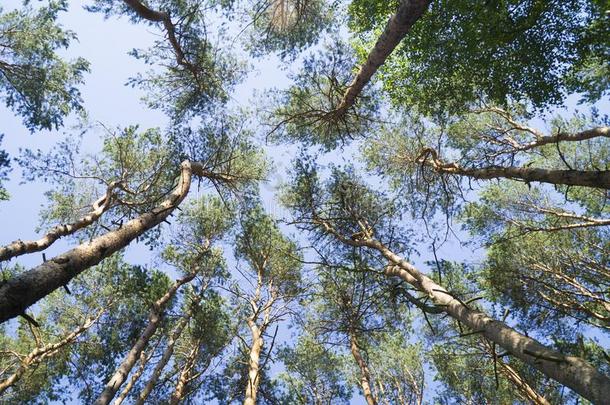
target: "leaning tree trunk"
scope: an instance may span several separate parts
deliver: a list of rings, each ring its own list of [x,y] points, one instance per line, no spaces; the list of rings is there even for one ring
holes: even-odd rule
[[[507,364],[500,360],[500,372],[521,392],[525,399],[529,401],[535,405],[551,405],[547,399],[541,395],[527,383],[527,381],[515,370],[508,364]]]
[[[361,67],[346,91],[342,100],[335,111],[337,115],[343,114],[354,105],[356,99],[374,74],[378,69],[386,60],[400,42],[406,35],[415,23],[424,14],[432,0],[401,0],[397,12],[389,20],[383,32],[378,39],[374,47]]]
[[[471,308],[428,277],[420,272],[411,264],[393,252],[380,242],[374,239],[354,240],[347,238],[340,234],[326,222],[315,216],[313,221],[346,245],[371,248],[378,251],[392,264],[386,267],[385,274],[389,277],[398,277],[430,297],[436,306],[441,309],[450,316],[504,349],[509,353],[551,378],[570,388],[578,394],[594,403],[605,403],[610,396],[610,379],[581,358],[574,356],[567,356],[557,351],[543,345],[531,338],[518,332],[503,322],[493,319],[485,313]]]
[[[142,351],[140,355],[140,365],[138,369],[134,372],[129,382],[125,386],[121,392],[116,398],[112,405],[120,405],[127,397],[137,382],[144,372],[147,364],[151,356],[147,356],[145,351]]]
[[[244,405],[255,405],[260,379],[260,358],[261,352],[264,342],[262,331],[254,322],[249,320],[248,324],[252,335],[252,341],[250,349],[248,367],[248,379],[245,394]]]
[[[140,355],[159,326],[165,306],[172,298],[180,287],[194,278],[197,273],[193,272],[187,276],[175,282],[165,294],[154,303],[149,315],[149,322],[146,327],[121,364],[106,385],[103,391],[95,402],[95,405],[106,405],[113,399],[121,385],[123,384]]]
[[[0,283],[0,323],[12,318],[23,314],[27,308],[55,290],[67,285],[72,279],[87,269],[97,264],[110,255],[125,247],[135,239],[165,220],[182,201],[188,193],[191,183],[192,175],[223,181],[231,180],[207,171],[202,163],[185,161],[181,165],[181,174],[178,185],[165,201],[151,211],[129,221],[119,229],[111,231],[43,263],[36,267]]]
[[[385,274],[390,277],[398,277],[410,284],[420,291],[432,298],[433,302],[451,317],[461,322],[474,332],[479,333],[506,350],[511,354],[540,371],[549,377],[567,386],[583,397],[595,403],[602,403],[610,397],[610,379],[598,371],[583,359],[573,356],[566,356],[541,344],[535,340],[518,332],[501,321],[495,320],[483,312],[472,309],[455,297],[444,288],[420,272],[413,266],[377,241],[368,241],[364,244],[378,250],[395,266],[387,266]]]
[[[370,372],[368,366],[361,353],[358,344],[357,339],[354,332],[350,330],[349,334],[350,348],[352,355],[356,362],[359,368],[361,376],[360,383],[362,390],[364,396],[368,405],[377,405],[377,402],[371,388],[371,379]]]
[[[454,162],[449,163],[442,160],[435,149],[431,148],[424,148],[417,157],[416,162],[427,166],[438,173],[449,174],[468,177],[479,180],[486,180],[500,178],[505,178],[515,180],[520,180],[526,182],[538,182],[559,185],[578,186],[605,189],[610,189],[610,170],[571,170],[549,169],[525,167],[516,167],[512,166],[506,167],[493,166],[489,167],[471,168],[464,167]]]

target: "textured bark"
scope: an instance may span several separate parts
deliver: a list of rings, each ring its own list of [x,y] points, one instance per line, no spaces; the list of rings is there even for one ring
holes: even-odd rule
[[[359,368],[361,376],[360,383],[363,395],[365,398],[368,405],[377,405],[377,402],[371,388],[371,378],[367,363],[362,356],[358,344],[357,339],[353,331],[350,331],[349,337],[350,343],[350,350]]]
[[[162,318],[164,308],[182,285],[189,282],[196,276],[195,272],[175,282],[165,294],[154,303],[149,315],[149,322],[145,329],[130,350],[126,357],[106,385],[103,391],[94,403],[96,405],[106,405],[113,399],[120,387],[124,382],[146,346],[158,327]]]
[[[383,32],[378,39],[374,47],[361,67],[346,91],[342,100],[336,110],[337,115],[343,114],[354,105],[356,99],[373,75],[389,56],[400,42],[406,35],[415,23],[425,12],[432,0],[401,0],[397,12],[389,20]]]
[[[0,395],[11,386],[18,382],[25,373],[30,367],[38,363],[44,359],[53,356],[62,348],[73,343],[78,337],[92,326],[107,309],[102,309],[96,316],[88,318],[82,325],[78,327],[61,340],[55,343],[36,348],[21,360],[21,364],[17,370],[10,376],[6,379],[0,382]]]
[[[250,348],[249,359],[248,380],[245,393],[244,405],[256,405],[256,399],[260,380],[259,378],[260,356],[264,342],[262,332],[254,322],[250,321],[249,324],[252,336],[252,343]]]
[[[574,356],[567,356],[555,350],[541,344],[537,341],[516,331],[503,322],[494,319],[483,312],[472,309],[451,294],[444,288],[425,275],[421,273],[411,264],[393,252],[380,242],[374,239],[354,240],[345,237],[340,234],[326,222],[314,216],[314,222],[342,242],[349,245],[374,249],[381,253],[391,264],[385,270],[386,276],[400,278],[431,298],[438,307],[443,308],[445,313],[457,320],[474,332],[478,333],[500,346],[509,353],[535,368],[547,376],[568,387],[578,394],[594,403],[605,403],[610,396],[610,379],[581,358]]]
[[[597,171],[577,170],[562,170],[522,167],[499,167],[465,168],[456,163],[446,163],[439,158],[437,151],[431,148],[426,148],[420,154],[416,161],[422,164],[427,165],[435,171],[441,173],[470,177],[475,179],[484,180],[499,178],[506,178],[516,180],[521,180],[527,182],[539,182],[560,185],[578,186],[605,189],[610,189],[610,170]]]
[[[170,405],[177,405],[182,399],[184,397],[186,385],[190,379],[190,375],[196,360],[199,353],[200,346],[198,341],[196,345],[193,349],[186,360],[184,365],[179,375],[177,383],[174,391],[171,396],[170,401]]]
[[[4,261],[27,253],[31,253],[41,251],[47,248],[58,239],[64,236],[70,235],[90,225],[99,219],[103,213],[111,207],[113,191],[118,183],[113,183],[108,188],[106,194],[96,201],[93,205],[93,210],[85,216],[70,224],[64,224],[56,226],[40,239],[28,241],[17,240],[7,245],[0,248],[0,261]]]
[[[541,395],[528,384],[521,376],[521,375],[509,365],[499,360],[500,368],[500,372],[521,392],[525,399],[536,405],[551,405],[549,401]]]
[[[483,312],[471,309],[459,300],[455,298],[445,289],[426,276],[421,273],[413,266],[377,242],[375,242],[376,248],[395,266],[391,266],[386,269],[386,275],[399,277],[432,298],[435,304],[444,308],[446,313],[453,318],[461,322],[473,331],[481,334],[516,357],[540,371],[547,376],[565,385],[594,403],[603,403],[605,399],[610,398],[610,379],[601,373],[581,358],[573,356],[566,356],[541,344],[535,340],[518,332],[503,322],[493,319]]]
[[[105,258],[130,244],[135,239],[165,220],[182,201],[188,193],[191,183],[192,175],[209,178],[218,181],[233,181],[231,177],[207,172],[201,163],[184,161],[181,166],[181,174],[178,185],[164,202],[154,209],[126,223],[119,229],[111,231],[43,263],[0,284],[0,323],[24,313],[27,308],[55,290],[66,285],[75,277],[85,270],[99,263]]]
[[[134,386],[143,373],[146,367],[147,363],[151,356],[146,356],[146,352],[142,351],[140,355],[140,366],[132,376],[132,377],[121,392],[117,397],[113,403],[113,405],[120,405],[127,397],[131,390]]]
[[[152,391],[158,380],[161,373],[167,364],[174,352],[174,348],[177,341],[180,337],[184,329],[188,323],[192,315],[192,311],[188,311],[175,328],[172,333],[169,339],[165,350],[161,358],[156,365],[148,382],[139,395],[135,404],[140,405],[144,404],[148,396]],[[202,298],[202,294],[199,294],[197,302]]]

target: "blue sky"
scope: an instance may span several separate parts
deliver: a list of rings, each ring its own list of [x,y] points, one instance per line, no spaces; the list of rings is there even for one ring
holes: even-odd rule
[[[85,107],[92,121],[98,121],[112,127],[139,124],[141,128],[160,127],[167,125],[167,119],[160,111],[150,110],[139,99],[144,94],[137,89],[125,86],[127,79],[147,68],[144,64],[127,54],[133,48],[144,48],[150,45],[159,33],[143,24],[135,25],[124,19],[111,18],[106,20],[100,15],[86,12],[76,2],[72,2],[69,12],[60,18],[63,25],[77,33],[79,41],[72,44],[65,55],[69,57],[81,56],[91,62],[91,73],[85,76],[86,83],[82,88]],[[19,168],[15,167],[11,175],[11,180],[5,184],[12,197],[8,202],[0,202],[0,244],[4,245],[16,239],[35,239],[37,235],[38,213],[45,202],[44,193],[50,186],[37,182],[20,184]],[[0,104],[0,133],[5,134],[2,146],[13,157],[18,156],[20,148],[47,149],[64,137],[72,135],[69,126],[77,123],[75,116],[68,119],[66,128],[59,131],[45,131],[32,134],[21,124],[21,120],[5,107]],[[233,96],[233,104],[245,106],[252,102],[255,90],[288,85],[287,73],[279,68],[279,60],[271,57],[256,63],[254,73],[237,88]],[[298,147],[268,147],[268,153],[275,165],[270,181],[262,187],[266,208],[277,215],[283,215],[273,198],[274,187],[282,180]],[[449,260],[480,257],[481,251],[462,248],[454,239],[440,249],[439,256]],[[146,264],[153,260],[147,249],[138,246],[129,248],[127,259],[135,263]],[[94,131],[85,136],[84,144],[87,151],[96,151],[100,146],[100,142]],[[40,253],[19,257],[18,262],[29,268],[42,261]],[[46,251],[49,257],[66,250],[69,244],[60,240]],[[357,150],[353,148],[345,151],[345,156],[334,155],[326,156],[329,161],[339,161],[348,157]],[[424,269],[423,262],[431,258],[429,254],[414,258],[414,263]],[[9,9],[20,4],[17,0],[3,1],[3,8]],[[599,105],[602,112],[610,112],[610,104],[607,100]],[[571,97],[567,108],[575,108],[576,97]],[[365,403],[360,397],[355,396],[353,404]],[[290,335],[284,331],[284,339]]]

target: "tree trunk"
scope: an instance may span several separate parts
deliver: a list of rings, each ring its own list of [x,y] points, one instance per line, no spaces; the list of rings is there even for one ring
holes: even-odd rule
[[[260,356],[264,342],[261,329],[252,321],[248,322],[251,331],[252,339],[252,343],[250,349],[249,360],[248,379],[244,401],[244,405],[255,405],[258,388],[260,380],[259,378]]]
[[[361,67],[346,91],[341,102],[336,110],[336,115],[341,115],[354,105],[356,99],[366,85],[377,70],[385,61],[419,18],[423,15],[432,0],[400,0],[400,4],[396,13],[389,20],[383,32],[378,39],[374,47]]]
[[[0,395],[11,386],[18,382],[25,373],[31,366],[56,353],[62,348],[74,342],[78,337],[92,326],[95,322],[106,310],[106,307],[95,316],[88,318],[83,324],[71,332],[63,339],[55,343],[36,348],[21,360],[21,364],[17,370],[5,380],[0,382]]]
[[[457,167],[455,168],[444,168],[438,169],[438,171],[460,175],[482,180],[498,178],[506,178],[516,180],[522,180],[526,182],[539,182],[560,185],[578,186],[605,189],[610,189],[610,171],[606,170],[602,171],[568,170],[557,170],[537,168],[519,167],[494,167],[475,169]]]
[[[151,376],[146,385],[141,392],[135,404],[138,405],[143,405],[156,384],[161,373],[167,364],[173,354],[175,345],[189,321],[193,312],[188,311],[175,328],[168,341],[167,346],[161,358],[155,367]],[[199,295],[199,301],[202,295]]]
[[[199,353],[200,345],[198,341],[196,345],[192,350],[185,362],[185,364],[180,373],[178,379],[175,389],[171,396],[170,401],[170,405],[177,405],[182,399],[184,397],[186,385],[190,378],[190,374]]]
[[[155,302],[149,316],[149,322],[146,327],[121,364],[106,385],[103,391],[95,402],[95,405],[105,405],[109,403],[125,380],[150,339],[156,331],[160,323],[165,305],[169,302],[176,292],[182,285],[191,281],[196,276],[196,271],[189,275],[175,282],[173,286],[167,291],[165,295]]]
[[[140,367],[134,373],[132,377],[125,387],[113,403],[113,405],[120,405],[124,401],[139,378],[140,378],[144,371],[147,363],[151,356],[146,356],[146,352],[142,351],[140,355]]]
[[[371,378],[368,366],[365,361],[361,354],[358,344],[354,331],[349,331],[350,348],[351,352],[360,370],[361,377],[360,379],[360,383],[362,390],[364,396],[368,405],[377,405],[377,402],[373,394],[371,387]]]
[[[184,161],[181,166],[181,174],[178,186],[173,191],[158,207],[126,223],[119,229],[111,231],[41,264],[33,269],[22,273],[0,284],[0,323],[24,313],[27,308],[55,290],[66,285],[75,277],[85,270],[97,264],[110,255],[125,247],[135,239],[165,220],[182,201],[188,193],[191,183],[192,175],[223,181],[231,181],[232,179],[206,171],[202,163]]]
[[[385,274],[390,277],[398,277],[405,281],[426,294],[451,317],[461,322],[473,331],[479,333],[506,350],[511,354],[540,371],[547,376],[567,386],[583,397],[595,403],[604,403],[610,396],[610,379],[599,372],[587,362],[575,356],[566,356],[554,350],[542,345],[535,340],[518,332],[503,322],[493,319],[483,312],[471,309],[459,300],[455,298],[445,289],[426,276],[421,273],[411,264],[392,252],[378,241],[365,241],[363,245],[376,249],[394,265],[386,268]]]

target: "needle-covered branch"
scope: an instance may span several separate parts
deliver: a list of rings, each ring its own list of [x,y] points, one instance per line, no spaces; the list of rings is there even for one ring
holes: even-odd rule
[[[21,364],[17,370],[14,373],[4,380],[0,382],[0,394],[1,394],[20,380],[25,373],[33,366],[47,358],[52,356],[63,348],[71,344],[81,335],[91,327],[101,316],[108,308],[104,308],[95,315],[87,318],[84,323],[76,328],[62,339],[54,343],[41,346],[33,350],[21,360]]]

